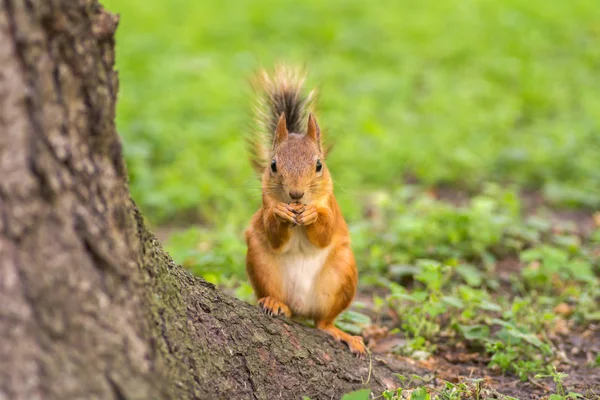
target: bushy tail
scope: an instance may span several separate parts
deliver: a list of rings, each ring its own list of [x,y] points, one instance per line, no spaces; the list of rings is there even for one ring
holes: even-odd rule
[[[255,117],[258,129],[248,139],[250,158],[253,167],[260,175],[269,164],[270,155],[277,123],[281,113],[285,113],[287,128],[290,133],[305,133],[308,115],[312,112],[317,91],[313,90],[306,94],[302,93],[306,75],[303,70],[279,64],[275,68],[274,73],[270,75],[262,69],[257,76],[253,85],[256,93]]]

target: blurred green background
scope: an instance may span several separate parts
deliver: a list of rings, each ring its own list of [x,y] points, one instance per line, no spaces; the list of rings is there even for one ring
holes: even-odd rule
[[[319,122],[334,149],[328,161],[336,183],[336,194],[353,229],[356,246],[365,264],[387,249],[374,250],[361,232],[371,205],[395,201],[406,180],[426,187],[448,186],[468,193],[478,193],[486,183],[513,184],[528,191],[538,191],[552,204],[591,208],[600,205],[600,177],[600,8],[597,0],[556,1],[526,0],[451,0],[365,2],[361,0],[254,1],[104,0],[104,6],[122,16],[117,36],[117,67],[121,78],[116,126],[123,137],[133,196],[153,226],[170,238],[166,245],[176,259],[216,282],[243,276],[243,228],[260,203],[260,189],[247,160],[243,138],[251,128],[251,94],[247,80],[261,66],[269,68],[280,60],[307,66],[310,86],[320,87]],[[423,227],[414,225],[414,232],[423,232]],[[406,222],[400,232],[408,236]],[[415,222],[423,215],[416,209]]]
[[[310,86],[320,87],[319,123],[334,149],[327,161],[335,180],[336,196],[349,223],[362,289],[352,307],[335,322],[346,331],[358,334],[373,323],[383,324],[407,340],[393,351],[416,357],[443,352],[449,338],[478,350],[488,366],[526,380],[541,372],[548,372],[557,352],[547,335],[568,321],[574,333],[600,321],[600,213],[593,215],[600,205],[600,3],[596,0],[554,1],[530,0],[316,1],[235,0],[102,0],[107,8],[122,15],[117,35],[117,67],[121,76],[116,125],[123,139],[132,195],[176,262],[241,298],[251,301],[253,296],[245,278],[243,230],[260,204],[260,187],[247,159],[244,136],[252,131],[252,96],[248,80],[261,67],[271,68],[278,61],[307,66]],[[383,319],[391,312],[399,317],[394,323]],[[590,356],[600,367],[600,353]]]

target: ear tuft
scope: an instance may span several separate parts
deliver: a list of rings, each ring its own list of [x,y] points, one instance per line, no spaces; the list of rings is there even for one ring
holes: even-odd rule
[[[320,129],[316,120],[312,113],[310,113],[308,118],[308,122],[307,135],[309,137],[316,143],[319,149],[320,152],[322,147],[321,144],[321,134]]]
[[[286,124],[286,120],[285,113],[282,112],[279,118],[275,133],[273,144],[273,151],[279,142],[280,143],[285,140],[286,140],[288,136],[288,132]]]

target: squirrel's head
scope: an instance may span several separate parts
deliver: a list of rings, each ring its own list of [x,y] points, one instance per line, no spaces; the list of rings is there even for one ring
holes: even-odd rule
[[[319,197],[331,191],[331,178],[325,164],[324,155],[322,150],[320,129],[313,115],[309,115],[307,131],[305,134],[287,132],[285,115],[281,114],[274,136],[272,155],[270,164],[265,172],[265,191],[284,202],[297,202],[307,204]]]

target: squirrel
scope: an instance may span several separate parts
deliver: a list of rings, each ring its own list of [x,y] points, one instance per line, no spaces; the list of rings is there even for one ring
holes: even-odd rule
[[[262,206],[253,216],[245,234],[247,246],[246,271],[258,301],[258,307],[271,316],[281,315],[314,320],[316,328],[325,332],[348,346],[351,352],[360,357],[365,354],[366,349],[361,336],[353,336],[335,327],[334,322],[337,316],[351,304],[356,291],[358,276],[348,228],[334,195],[332,178],[326,165],[320,129],[313,112],[315,91],[303,95],[305,73],[279,64],[271,76],[261,69],[255,84],[258,94],[257,98],[256,117],[260,130],[249,138],[251,163],[262,181]]]

